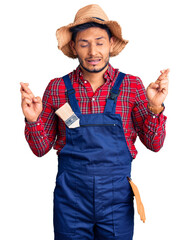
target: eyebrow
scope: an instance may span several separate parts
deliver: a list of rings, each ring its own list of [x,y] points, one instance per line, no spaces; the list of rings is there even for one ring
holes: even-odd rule
[[[78,42],[88,42],[88,40],[84,39],[79,39]],[[97,38],[96,39],[96,40],[105,39],[105,37],[99,37]]]
[[[78,42],[88,42],[88,40],[83,39],[79,39]]]
[[[98,37],[100,38],[96,38],[96,40],[105,39],[105,37]]]

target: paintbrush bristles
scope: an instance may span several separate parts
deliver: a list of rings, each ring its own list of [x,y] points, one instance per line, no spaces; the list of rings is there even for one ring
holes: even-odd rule
[[[74,114],[74,113],[71,108],[69,104],[67,103],[66,102],[63,106],[58,109],[55,113],[61,118],[62,118],[63,121],[65,121]]]
[[[64,105],[54,112],[65,122],[65,124],[70,128],[75,128],[80,126],[79,123],[79,119],[76,115],[72,110],[69,104],[67,103],[64,104]]]

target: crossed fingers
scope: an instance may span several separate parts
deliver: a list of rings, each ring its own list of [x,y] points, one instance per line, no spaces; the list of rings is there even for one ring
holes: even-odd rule
[[[166,79],[167,81],[168,79],[168,75],[170,71],[170,69],[165,69],[167,70],[163,70],[159,71],[161,72],[161,74],[158,78],[157,81],[161,81]]]
[[[158,89],[159,91],[165,93],[163,94],[167,94],[168,90],[168,84],[169,82],[168,75],[170,71],[169,69],[167,69],[159,71],[161,72],[161,74],[158,78],[155,83],[158,85]]]
[[[26,105],[26,104],[30,106],[30,104],[34,101],[35,97],[34,95],[28,86],[29,84],[30,83],[26,83],[20,82],[21,87],[20,89],[22,101],[22,104]]]

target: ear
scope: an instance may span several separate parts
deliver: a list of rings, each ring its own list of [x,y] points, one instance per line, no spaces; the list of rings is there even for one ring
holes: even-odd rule
[[[115,41],[115,37],[112,36],[110,39],[110,53],[113,52],[113,49]]]
[[[71,40],[69,43],[71,49],[74,55],[77,56],[77,53],[75,49],[75,42]]]

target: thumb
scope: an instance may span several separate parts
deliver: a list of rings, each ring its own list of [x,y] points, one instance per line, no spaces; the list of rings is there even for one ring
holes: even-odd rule
[[[153,82],[147,87],[150,88],[155,89],[159,87],[159,84]]]
[[[33,100],[35,103],[41,103],[41,99],[38,95],[37,97],[34,97]]]

